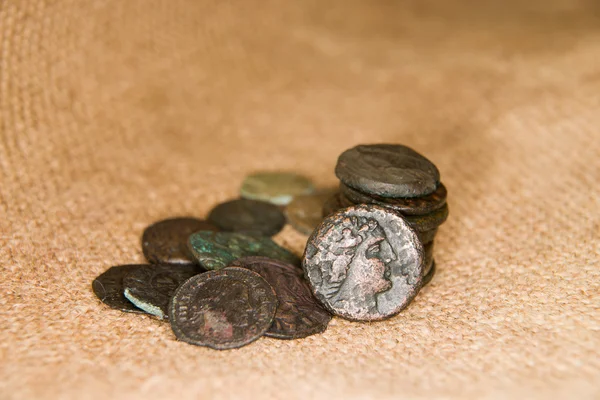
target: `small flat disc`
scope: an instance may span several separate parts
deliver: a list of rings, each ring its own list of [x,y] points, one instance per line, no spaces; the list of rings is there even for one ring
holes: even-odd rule
[[[243,198],[266,201],[278,205],[288,205],[294,197],[300,195],[309,194],[314,191],[314,186],[310,179],[298,174],[287,172],[258,172],[248,176],[243,182],[240,191]]]
[[[383,197],[404,198],[425,196],[435,192],[440,181],[440,173],[434,164],[426,158],[409,147],[395,144],[374,144],[372,145],[360,145],[346,151],[340,155],[335,170],[336,176],[346,185],[363,193],[371,194]]]
[[[278,245],[269,238],[260,236],[253,236],[236,233],[201,231],[191,235],[188,243],[192,252],[201,265],[208,270],[216,270],[224,268],[232,262],[237,259],[248,256],[263,256],[288,262],[294,265],[300,265],[300,259],[292,253]]]
[[[192,277],[177,289],[169,307],[169,317],[172,329],[178,340],[200,346],[204,346],[219,350],[238,348],[253,342],[263,335],[271,326],[277,307],[277,298],[273,289],[259,274],[244,268],[226,268],[219,271],[212,271]]]
[[[279,207],[273,204],[262,201],[243,199],[236,199],[218,205],[209,213],[208,220],[223,231],[268,236],[272,236],[276,234],[284,227],[286,220]]]
[[[127,299],[124,296],[123,280],[127,274],[131,273],[140,268],[146,267],[148,265],[121,265],[119,266],[113,266],[97,277],[92,283],[92,288],[96,296],[104,303],[114,309],[126,312],[139,313],[144,313],[144,311],[138,308]]]
[[[150,263],[159,264],[192,264],[196,262],[187,245],[188,238],[192,233],[203,230],[210,230],[214,231],[219,230],[214,225],[206,221],[188,217],[181,217],[163,220],[155,223],[147,227],[142,236],[142,246],[143,254]]]
[[[447,203],[443,207],[428,214],[419,216],[413,216],[405,215],[404,217],[409,224],[412,228],[419,232],[423,232],[430,231],[436,229],[447,220],[449,213],[449,209]]]
[[[303,270],[290,264],[265,257],[244,257],[233,262],[230,266],[240,267],[248,269],[258,273],[274,288],[279,303],[273,323],[265,335],[280,339],[295,339],[302,338],[325,331],[332,317],[330,313],[324,309],[313,295],[309,286],[303,275]]]
[[[204,269],[197,265],[171,265],[167,264],[159,265],[156,264],[138,268],[127,275],[123,280],[124,291],[124,295],[128,300],[139,308],[150,314],[154,315],[161,319],[168,319],[168,305],[177,288],[188,279],[197,274],[204,272]]]
[[[286,215],[289,222],[297,231],[306,235],[310,235],[323,219],[323,207],[326,201],[332,196],[335,191],[333,190],[324,190],[313,194],[298,196],[294,198],[290,204],[286,208]]]
[[[423,286],[429,284],[435,275],[436,271],[436,264],[434,259],[433,258],[426,274],[423,279]]]

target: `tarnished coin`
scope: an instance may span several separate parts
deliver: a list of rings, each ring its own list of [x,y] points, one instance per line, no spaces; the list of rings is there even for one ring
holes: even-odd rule
[[[203,267],[209,270],[215,270],[222,269],[235,260],[247,256],[263,256],[289,262],[295,265],[299,265],[300,261],[296,255],[281,247],[269,238],[265,237],[226,232],[217,232],[201,231],[191,235],[189,239],[189,246],[195,257]]]
[[[340,155],[335,170],[336,176],[346,185],[364,193],[385,197],[417,197],[429,195],[437,189],[440,179],[439,172],[435,165],[426,158],[412,149],[403,145],[387,144],[374,144],[372,145],[360,145],[346,151]]]
[[[446,204],[447,194],[446,187],[441,183],[433,193],[422,197],[404,198],[389,198],[373,195],[364,194],[342,183],[340,186],[340,191],[344,197],[354,204],[377,204],[388,207],[400,212],[404,215],[425,215],[441,208]]]
[[[121,265],[112,267],[97,277],[92,283],[92,288],[96,296],[104,303],[112,308],[126,312],[139,313],[144,313],[144,311],[138,308],[127,299],[124,296],[123,280],[126,275],[133,272],[138,269],[146,267],[148,265]]]
[[[178,339],[188,343],[220,350],[236,348],[249,344],[264,334],[271,325],[277,308],[277,300],[274,290],[259,274],[244,268],[227,268],[219,271],[212,271],[192,277],[177,289],[169,307],[169,317],[173,331]]]
[[[186,217],[180,217],[163,220],[155,223],[146,228],[142,236],[142,246],[143,254],[150,263],[161,264],[192,264],[196,262],[187,245],[188,238],[192,233],[203,230],[218,230],[215,226],[208,222],[194,218]]]
[[[336,191],[332,190],[324,190],[313,194],[298,196],[293,199],[286,209],[286,215],[289,222],[295,229],[304,234],[310,235],[313,231],[323,219],[323,207],[325,203],[332,195]]]
[[[423,279],[423,286],[424,286],[431,282],[431,281],[435,275],[436,271],[436,264],[434,259],[432,259],[430,265],[426,274]]]
[[[429,243],[434,240],[438,230],[437,228],[434,229],[421,232],[417,230],[415,230],[416,233],[421,243]],[[412,228],[412,226],[409,221],[409,226],[410,224]]]
[[[397,213],[376,205],[360,205],[343,209],[326,218],[309,238],[303,260],[303,267],[314,294],[333,313],[350,320],[365,321],[379,320],[395,315],[409,304],[421,288],[423,276],[423,247],[413,229]]]
[[[278,205],[287,205],[295,196],[309,194],[314,191],[314,186],[310,180],[304,176],[288,172],[257,172],[247,177],[243,182],[241,188],[241,195],[243,198],[266,201]]]
[[[443,207],[426,215],[418,216],[404,216],[409,225],[414,229],[419,232],[424,232],[436,229],[443,223],[447,220],[449,213],[448,205],[446,203]]]
[[[230,266],[249,269],[261,275],[274,289],[279,303],[273,323],[265,335],[280,339],[295,339],[302,338],[325,331],[332,315],[322,307],[313,295],[309,286],[303,275],[302,269],[284,262],[264,257],[245,257],[232,262]]]
[[[424,275],[427,275],[431,266],[433,258],[434,242],[435,241],[432,241],[428,243],[423,245],[424,258],[424,262],[423,262],[425,267],[424,271]]]
[[[265,236],[271,236],[276,234],[282,229],[286,222],[285,217],[279,208],[275,205],[262,201],[243,199],[236,199],[218,205],[209,213],[208,220],[223,231],[253,234]]]
[[[166,264],[160,265],[155,264],[139,268],[126,275],[123,280],[124,296],[132,303],[139,308],[150,314],[154,315],[162,319],[168,319],[168,305],[176,289],[184,282],[191,277],[204,271],[199,265],[170,265]]]

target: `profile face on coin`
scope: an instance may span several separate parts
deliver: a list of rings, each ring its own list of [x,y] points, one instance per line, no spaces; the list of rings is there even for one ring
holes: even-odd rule
[[[360,145],[346,151],[340,155],[335,170],[336,176],[346,185],[363,193],[376,195],[384,197],[417,197],[429,195],[437,189],[440,179],[439,171],[429,160],[409,147],[392,144],[375,144],[371,145]]]
[[[111,307],[125,312],[140,313],[145,313],[140,309],[130,302],[124,295],[124,290],[123,281],[126,276],[140,268],[146,267],[148,265],[121,265],[112,267],[97,277],[92,283],[92,288],[96,296],[104,303]]]
[[[191,252],[187,246],[188,239],[191,234],[198,231],[205,230],[215,231],[219,229],[209,222],[189,217],[179,217],[164,220],[154,223],[146,228],[142,236],[142,246],[143,254],[150,263],[159,264],[192,264],[196,262]]]
[[[154,315],[162,319],[168,318],[168,305],[176,289],[184,282],[191,277],[204,271],[204,269],[197,265],[191,265],[153,264],[147,266],[138,268],[127,275],[123,278],[124,295],[128,300],[139,308],[150,314]]]
[[[285,217],[281,211],[276,205],[262,201],[243,199],[236,199],[219,204],[209,213],[208,220],[223,231],[234,232],[267,236],[272,236],[278,233],[282,229],[286,222]]]
[[[204,346],[219,350],[237,348],[253,342],[265,333],[272,323],[277,307],[277,298],[272,288],[258,273],[242,268],[228,268],[218,271],[212,271],[192,277],[177,289],[169,308],[169,313],[172,329],[178,339],[195,345]]]
[[[228,232],[216,232],[202,231],[194,233],[190,236],[188,244],[195,257],[202,266],[209,270],[216,270],[224,268],[236,259],[248,256],[264,256],[289,262],[295,265],[299,265],[300,261],[296,255],[281,247],[269,238]]]
[[[301,175],[289,172],[258,172],[248,176],[243,182],[240,190],[242,198],[266,201],[278,205],[287,205],[295,196],[309,194],[314,191],[314,185],[309,179]]]
[[[421,288],[423,275],[423,248],[415,233],[402,218],[395,213],[382,207],[373,205],[360,205],[343,209],[325,219],[309,239],[303,259],[303,268],[314,293],[321,302],[334,314],[350,320],[367,321],[379,320],[395,315],[409,304]]]
[[[325,331],[332,315],[321,306],[312,293],[308,284],[303,275],[302,269],[284,262],[264,257],[244,257],[233,262],[230,266],[242,267],[258,273],[273,287],[277,296],[279,305],[273,323],[265,335],[281,339],[296,339],[305,337]]]
[[[285,212],[289,223],[298,231],[306,235],[310,235],[323,219],[323,207],[326,201],[336,192],[333,188],[328,190],[322,190],[313,194],[297,196],[292,201],[286,208]]]

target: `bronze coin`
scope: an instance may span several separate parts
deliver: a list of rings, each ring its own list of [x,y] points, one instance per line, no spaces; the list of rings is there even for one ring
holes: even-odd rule
[[[198,265],[180,265],[166,264],[160,265],[154,264],[138,268],[127,275],[123,278],[124,295],[128,300],[139,308],[150,314],[154,315],[161,319],[168,319],[168,305],[176,289],[185,281],[195,275],[206,271]]]
[[[187,246],[187,242],[190,235],[195,232],[205,230],[216,231],[219,229],[209,222],[189,217],[180,217],[163,220],[155,223],[146,228],[142,236],[142,248],[144,256],[150,263],[159,264],[192,264],[197,263],[191,252]]]
[[[433,259],[434,241],[432,241],[428,243],[423,245],[424,253],[424,264],[425,266],[424,275],[427,275]]]
[[[279,208],[275,205],[262,201],[243,199],[237,199],[222,203],[213,208],[207,219],[223,231],[266,236],[272,236],[278,233],[284,226],[286,222],[285,217]]]
[[[424,277],[423,280],[423,286],[429,284],[435,275],[436,271],[436,264],[434,259],[432,259],[429,268],[428,266],[428,271]]]
[[[334,192],[334,190],[323,190],[313,194],[298,196],[293,199],[286,209],[286,216],[291,226],[301,233],[308,235],[310,235],[322,220],[323,218],[323,207],[325,203],[331,196]]]
[[[335,170],[336,176],[346,185],[364,193],[385,197],[399,198],[418,197],[429,195],[437,189],[440,179],[439,171],[427,158],[406,146],[394,144],[375,144],[371,145],[360,145],[346,151],[340,155]]]
[[[340,186],[340,191],[344,197],[354,204],[377,204],[388,207],[400,212],[404,215],[425,215],[441,208],[446,204],[447,194],[446,188],[441,182],[434,193],[421,197],[405,198],[388,198],[374,195],[364,194],[342,183]]]
[[[204,346],[219,350],[238,348],[253,342],[263,335],[271,326],[277,307],[277,298],[273,288],[258,274],[245,268],[227,268],[217,271],[211,271],[192,277],[177,289],[169,307],[169,317],[173,331],[178,340],[200,346]]]
[[[314,294],[323,305],[334,314],[350,320],[365,321],[379,320],[393,316],[406,307],[414,298],[422,286],[423,270],[423,247],[414,231],[403,218],[396,213],[386,208],[374,205],[360,205],[343,209],[326,218],[309,238],[303,258],[303,267]]]
[[[138,308],[127,299],[124,296],[123,280],[127,274],[131,273],[140,268],[146,267],[146,265],[121,265],[112,267],[97,277],[92,283],[92,289],[96,296],[104,303],[114,309],[126,312],[139,313],[144,313],[144,311]]]
[[[430,231],[436,229],[443,223],[447,220],[449,213],[448,205],[446,204],[441,208],[426,215],[416,216],[403,216],[412,228],[419,232],[425,232]]]
[[[416,233],[419,239],[422,243],[429,243],[434,240],[438,230],[437,228],[434,229],[422,232],[415,230]]]
[[[278,299],[278,306],[273,323],[265,335],[280,339],[295,339],[302,338],[325,331],[332,317],[330,313],[324,309],[313,295],[309,286],[303,275],[303,270],[290,264],[265,257],[245,257],[232,262],[230,266],[246,268],[260,274],[274,289]]]
[[[278,205],[286,205],[290,203],[295,196],[309,194],[314,191],[313,183],[307,178],[299,174],[288,172],[257,172],[247,177],[242,184],[240,191],[243,198],[249,199],[266,201]]]

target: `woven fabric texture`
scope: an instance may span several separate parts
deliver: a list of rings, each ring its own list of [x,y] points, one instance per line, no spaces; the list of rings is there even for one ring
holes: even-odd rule
[[[476,398],[599,398],[600,365],[600,4],[597,0],[481,1],[476,0],[328,1],[222,0],[0,0],[0,397],[4,399],[37,398],[93,399],[304,398]],[[143,262],[139,239],[145,226],[159,219],[179,215],[205,216],[214,204],[237,196],[243,177],[256,170],[290,170],[308,175],[320,186],[335,186],[334,165],[340,152],[358,143],[397,142],[414,147],[436,163],[449,192],[450,218],[438,232],[435,253],[439,273],[402,314],[388,321],[364,324],[335,319],[324,334],[293,342],[264,338],[242,349],[220,352],[176,342],[169,325],[145,316],[122,314],[101,304],[91,291],[91,281],[111,265]],[[300,255],[307,238],[288,227],[275,239]]]

